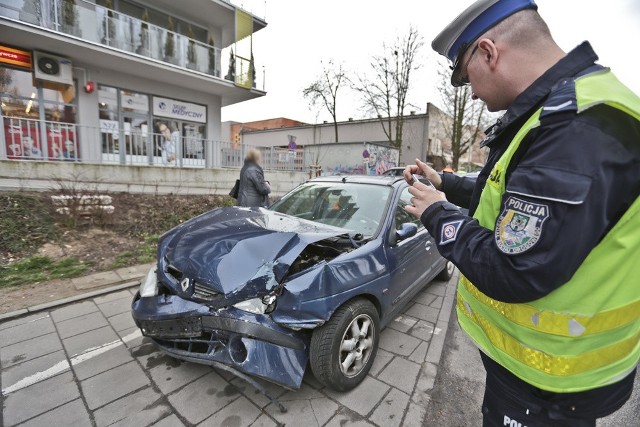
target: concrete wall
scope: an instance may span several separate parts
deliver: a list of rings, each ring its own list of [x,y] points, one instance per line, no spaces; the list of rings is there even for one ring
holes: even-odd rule
[[[307,147],[317,144],[335,143],[335,131],[332,123],[246,132],[242,136],[242,143],[259,146],[287,146],[288,142],[287,135],[295,135],[297,145]],[[428,138],[428,130],[429,116],[424,114],[406,116],[403,131],[403,145],[400,160],[401,165],[414,162],[415,158],[425,158]],[[367,142],[389,145],[379,119],[339,122],[339,143],[360,143]]]
[[[206,194],[227,195],[239,176],[239,169],[196,169],[143,166],[100,165],[94,164],[44,162],[32,161],[8,161],[0,161],[0,191],[46,191],[59,189],[64,185],[91,191],[163,194]],[[265,171],[265,178],[271,183],[273,196],[281,196],[308,178],[307,174],[299,172]]]
[[[403,142],[398,166],[414,163],[416,158],[432,162],[438,170],[450,164],[452,159],[450,133],[452,118],[433,104],[427,103],[427,114],[408,115],[404,117]],[[334,163],[334,166],[344,165],[346,158],[342,163],[328,162],[322,159],[322,151],[335,150],[338,154],[344,151],[345,147],[337,147],[333,122],[320,124],[250,131],[245,129],[241,136],[242,142],[249,145],[266,147],[275,146],[287,147],[289,134],[295,136],[297,145],[308,149],[317,145],[323,145],[321,149],[312,149],[320,152],[319,162],[326,174],[325,166]],[[338,144],[365,143],[389,144],[379,119],[360,120],[338,122]],[[460,169],[469,162],[478,165],[484,164],[488,151],[480,148],[476,143],[470,158],[466,153],[460,160]],[[228,129],[242,126],[242,124],[227,122]],[[306,156],[308,163],[313,158]],[[228,130],[226,126],[223,137]],[[478,141],[483,137],[479,134]]]

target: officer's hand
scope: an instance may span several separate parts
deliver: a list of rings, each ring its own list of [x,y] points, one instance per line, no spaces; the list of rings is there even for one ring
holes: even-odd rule
[[[447,200],[444,193],[436,190],[420,182],[416,182],[408,190],[413,197],[410,199],[411,205],[406,205],[405,210],[410,214],[420,219],[423,213],[428,207],[437,202]]]
[[[436,188],[436,189],[440,189],[442,185],[442,180],[440,176],[434,169],[430,167],[425,163],[416,158],[416,165],[409,165],[404,169],[403,175],[406,181],[411,184],[412,180],[412,175],[417,174],[421,175],[428,179]]]

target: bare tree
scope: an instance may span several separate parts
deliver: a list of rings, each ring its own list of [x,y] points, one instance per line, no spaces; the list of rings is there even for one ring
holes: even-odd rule
[[[319,102],[329,113],[333,119],[335,134],[335,142],[339,141],[338,135],[337,114],[337,103],[338,91],[348,82],[342,64],[335,65],[332,59],[325,65],[321,60],[322,68],[322,74],[311,84],[307,87],[303,89],[303,96],[309,100],[311,106],[316,106]]]
[[[404,118],[405,109],[409,106],[407,99],[410,87],[412,73],[422,66],[417,60],[417,56],[424,43],[416,28],[410,27],[407,34],[403,38],[397,37],[392,45],[383,44],[384,53],[379,56],[373,56],[371,63],[371,75],[357,75],[357,82],[352,83],[354,88],[361,96],[364,107],[369,113],[376,114],[379,119],[389,143],[401,150],[402,146]]]
[[[443,111],[450,116],[451,120],[443,122],[444,135],[451,141],[452,161],[451,166],[454,170],[458,170],[460,158],[471,150],[473,146],[480,138],[489,118],[484,102],[472,99],[472,91],[469,85],[458,87],[452,86],[450,80],[451,72],[448,66],[441,64],[439,71],[440,82],[438,89],[440,93],[443,105]]]

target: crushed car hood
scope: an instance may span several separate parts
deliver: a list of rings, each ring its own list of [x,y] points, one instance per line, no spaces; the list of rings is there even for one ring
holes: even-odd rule
[[[180,271],[182,275],[225,295],[240,294],[244,296],[264,295],[282,281],[291,265],[307,245],[326,239],[349,233],[349,230],[318,223],[260,208],[227,207],[213,210],[189,221],[166,234],[160,242],[160,256],[174,269]]]

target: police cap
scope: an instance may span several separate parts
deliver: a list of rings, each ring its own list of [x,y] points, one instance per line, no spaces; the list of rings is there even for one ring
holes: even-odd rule
[[[464,84],[460,78],[460,60],[469,46],[483,34],[506,18],[521,10],[528,9],[537,9],[537,6],[533,0],[478,0],[471,5],[438,34],[432,43],[432,48],[452,62],[452,72],[451,82],[453,86],[460,86]]]

